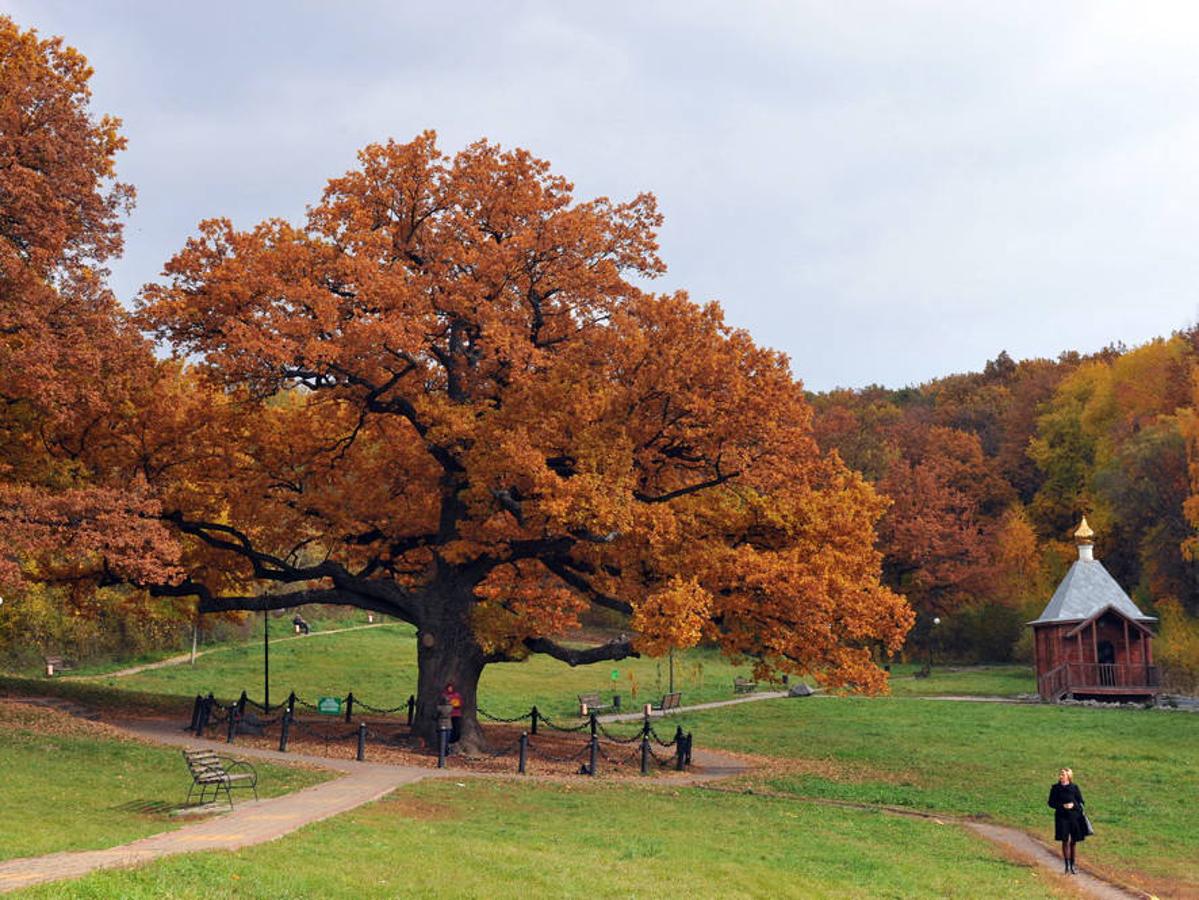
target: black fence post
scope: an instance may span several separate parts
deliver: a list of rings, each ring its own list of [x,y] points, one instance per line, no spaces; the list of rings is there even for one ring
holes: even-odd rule
[[[530,734],[534,735],[538,735],[538,722],[540,714],[538,708],[534,705],[531,710],[530,717],[531,715],[531,721]]]
[[[692,751],[693,737],[691,732],[688,732],[686,736],[686,750],[684,763],[689,766],[692,762]]]
[[[682,771],[684,768],[685,753],[684,748],[684,740],[681,736],[676,743],[676,754],[675,767],[676,771]]]
[[[365,748],[367,732],[367,726],[365,722],[360,722],[358,730],[357,761],[364,761],[365,757]]]
[[[296,700],[296,695],[293,689],[290,693],[287,702],[287,710],[288,714],[294,716]]]
[[[651,729],[651,718],[649,713],[648,704],[643,714],[643,718],[642,733],[643,737],[647,737],[650,733]]]
[[[407,702],[407,724],[409,728],[413,725],[415,712],[416,700],[414,695],[410,695]]]
[[[519,751],[518,774],[526,774],[527,762],[528,740],[528,732],[522,732],[519,743]]]
[[[246,691],[243,690],[237,702],[238,717],[244,716],[245,709],[248,699]]]
[[[196,737],[203,737],[206,728],[211,714],[212,698],[208,697],[203,699],[201,706],[198,720],[196,726]]]
[[[194,701],[192,715],[190,724],[187,729],[187,730],[195,732],[196,731],[203,699],[201,695],[197,694]]]
[[[593,710],[589,712],[590,733],[593,738],[597,736],[597,731],[598,725],[596,712]]]
[[[590,740],[590,745],[589,776],[594,777],[597,775],[598,760],[598,739],[594,734]]]
[[[676,727],[676,733],[675,731],[674,741],[676,745],[682,742],[684,737],[684,734],[681,725]]]
[[[238,717],[236,704],[232,704],[228,709],[228,720],[227,743],[233,744],[236,731],[236,726]]]
[[[649,775],[649,765],[651,750],[648,736],[643,735],[641,743],[641,775]]]
[[[438,749],[438,762],[437,767],[443,770],[446,766],[446,760],[449,730],[445,729],[439,728]]]
[[[282,753],[286,753],[289,738],[289,734],[292,717],[292,713],[289,709],[283,715],[281,722],[280,740],[278,750]]]
[[[352,691],[347,695],[346,702],[345,721],[347,724],[351,722],[351,719],[354,702],[354,696]]]

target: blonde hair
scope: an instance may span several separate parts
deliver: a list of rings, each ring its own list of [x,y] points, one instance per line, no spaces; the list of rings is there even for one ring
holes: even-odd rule
[[[1073,779],[1073,770],[1068,767],[1062,767],[1059,771],[1059,775],[1065,773],[1069,781],[1072,783]]]

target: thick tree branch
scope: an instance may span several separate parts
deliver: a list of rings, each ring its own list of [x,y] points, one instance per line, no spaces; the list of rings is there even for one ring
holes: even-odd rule
[[[616,639],[599,646],[583,649],[568,648],[549,639],[543,638],[526,638],[523,643],[532,652],[546,654],[573,667],[602,661],[619,660],[628,657],[640,657],[639,653],[634,650],[629,639]]]
[[[663,503],[687,495],[721,485],[739,476],[741,472],[734,472],[717,476],[708,480],[681,488],[659,495],[650,495],[640,491],[634,491],[634,497],[638,500],[645,503]]]
[[[572,563],[568,558],[542,558],[544,565],[564,582],[586,596],[591,602],[600,607],[627,614],[631,614],[633,610],[631,604],[605,594],[597,589],[585,578],[572,568]]]

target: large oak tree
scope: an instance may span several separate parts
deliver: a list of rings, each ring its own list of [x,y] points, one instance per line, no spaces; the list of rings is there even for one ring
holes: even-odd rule
[[[276,219],[241,232],[224,220],[207,221],[166,268],[167,282],[146,287],[140,312],[147,328],[194,364],[221,397],[192,441],[217,450],[157,481],[169,522],[191,545],[192,577],[165,590],[199,595],[202,611],[279,608],[306,602],[343,603],[396,616],[417,625],[422,726],[444,682],[455,681],[465,698],[465,739],[477,741],[476,686],[484,666],[541,652],[577,665],[712,640],[773,670],[816,672],[825,681],[875,690],[886,684],[866,649],[881,640],[897,648],[912,621],[903,599],[880,587],[873,526],[883,507],[871,488],[835,458],[821,455],[810,435],[810,411],[785,359],[725,325],[718,307],[644,293],[632,279],[661,273],[654,231],[661,219],[649,194],[624,203],[574,200],[571,185],[529,154],[480,142],[446,158],[427,132],[410,143],[367,146],[356,169],[331,182],[301,228]],[[558,639],[590,604],[628,614],[633,635],[581,650]],[[260,590],[271,582],[294,586],[281,594]]]

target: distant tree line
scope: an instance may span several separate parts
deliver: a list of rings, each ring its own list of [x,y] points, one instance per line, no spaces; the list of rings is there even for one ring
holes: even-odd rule
[[[878,526],[886,584],[907,596],[919,616],[908,647],[932,645],[962,659],[1000,660],[1027,655],[1025,623],[1039,612],[1076,555],[1070,533],[1084,513],[1098,533],[1097,556],[1142,609],[1175,623],[1175,643],[1187,622],[1199,612],[1196,526],[1199,522],[1199,420],[1196,413],[1199,329],[1194,328],[1130,349],[1118,344],[1090,356],[1068,351],[1055,359],[1014,360],[1004,351],[977,373],[956,374],[904,389],[837,390],[813,396],[815,434],[821,446],[864,474],[892,503]]]

